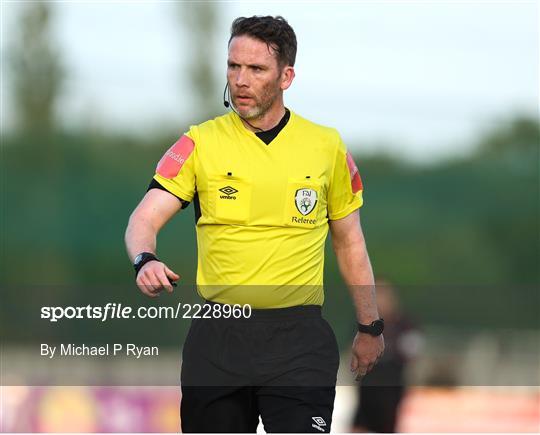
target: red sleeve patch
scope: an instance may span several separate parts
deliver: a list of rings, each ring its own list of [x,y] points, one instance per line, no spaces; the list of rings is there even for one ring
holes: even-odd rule
[[[173,144],[169,150],[163,155],[156,168],[156,172],[160,175],[168,179],[175,178],[179,173],[183,165],[193,151],[194,147],[194,141],[185,135],[183,135],[177,142]]]
[[[353,159],[350,153],[347,152],[346,156],[351,182],[352,189],[353,193],[357,193],[358,191],[363,190],[363,185],[360,176],[359,172]]]

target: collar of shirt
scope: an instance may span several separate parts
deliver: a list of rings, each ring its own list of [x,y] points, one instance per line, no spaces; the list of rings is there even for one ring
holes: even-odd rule
[[[267,145],[269,145],[271,141],[275,138],[288,122],[290,118],[290,113],[289,109],[285,108],[285,114],[277,125],[269,130],[265,131],[257,132],[255,133],[257,137],[263,141]]]

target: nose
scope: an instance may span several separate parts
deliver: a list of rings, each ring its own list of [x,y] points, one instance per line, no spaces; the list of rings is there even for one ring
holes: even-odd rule
[[[242,68],[239,68],[236,74],[235,81],[236,86],[239,87],[247,87],[249,84],[247,73],[246,69]]]

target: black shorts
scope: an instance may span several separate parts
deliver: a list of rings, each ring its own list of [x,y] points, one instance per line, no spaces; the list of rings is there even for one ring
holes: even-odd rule
[[[321,307],[312,305],[277,309],[253,310],[250,319],[193,319],[184,347],[181,380],[182,393],[181,412],[182,432],[256,432],[260,415],[266,432],[330,432],[339,356],[335,335],[327,322],[321,317]]]

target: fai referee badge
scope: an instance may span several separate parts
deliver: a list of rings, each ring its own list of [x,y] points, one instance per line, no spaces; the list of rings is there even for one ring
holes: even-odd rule
[[[307,188],[297,189],[295,196],[295,204],[298,211],[304,216],[305,216],[312,212],[318,200],[316,191],[312,189]]]

